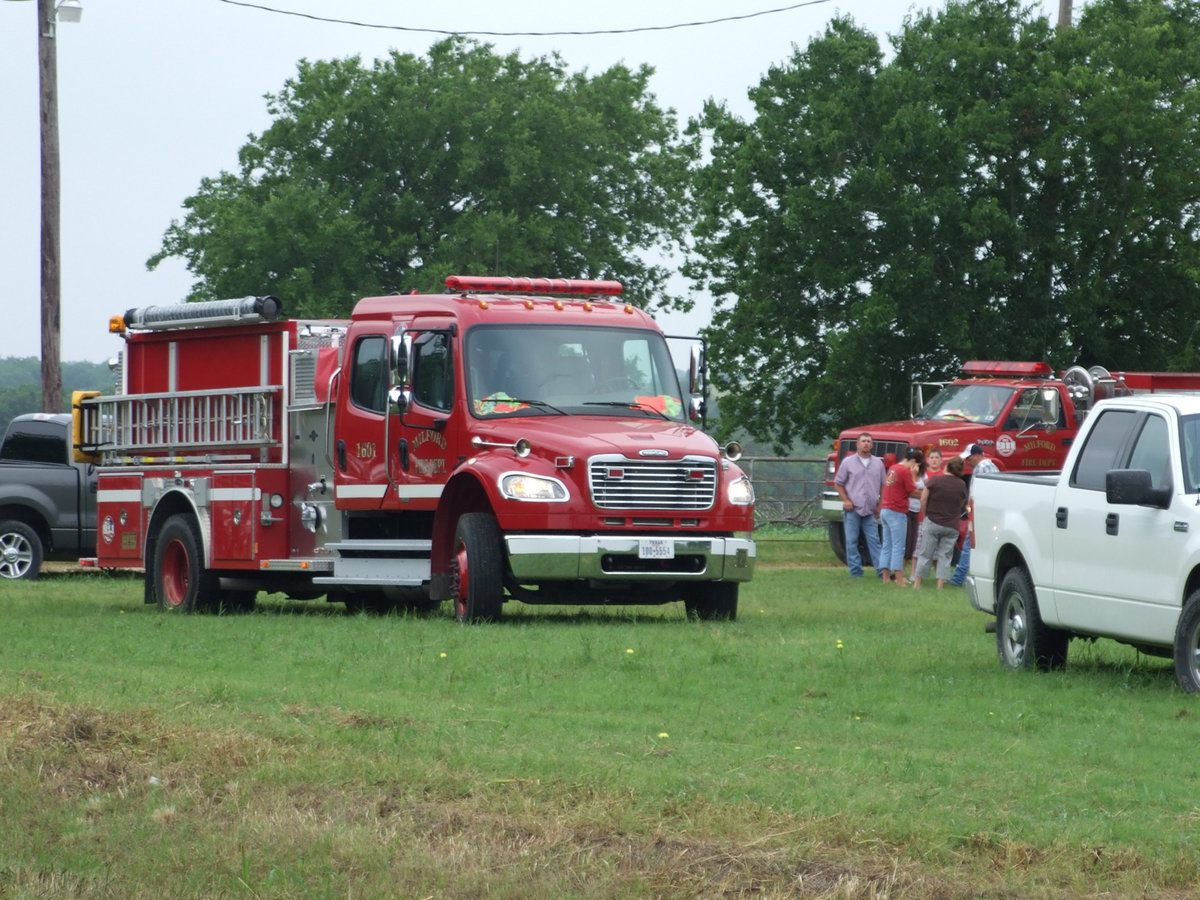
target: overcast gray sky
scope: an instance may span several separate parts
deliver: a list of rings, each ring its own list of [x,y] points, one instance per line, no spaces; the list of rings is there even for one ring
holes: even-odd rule
[[[943,0],[813,0],[797,7],[794,0],[692,0],[688,4],[619,0],[583,4],[536,0],[445,0],[423,4],[377,0],[246,0],[263,7],[366,24],[338,24],[217,0],[80,0],[84,10],[80,24],[59,23],[57,39],[62,188],[62,360],[102,361],[117,353],[122,342],[107,334],[108,317],[132,307],[181,301],[193,279],[176,259],[148,273],[144,261],[160,247],[163,232],[204,177],[236,168],[236,154],[248,136],[269,126],[263,94],[277,92],[301,58],[378,57],[393,49],[420,55],[443,35],[420,30],[475,32],[590,31],[653,28],[739,16],[742,20],[629,34],[501,37],[479,36],[503,51],[519,48],[526,58],[558,51],[570,68],[597,72],[617,62],[655,67],[652,91],[685,122],[711,96],[743,114],[750,112],[746,94],[771,65],[788,59],[795,44],[803,48],[836,14],[848,14],[886,43],[913,9],[941,8]],[[0,3],[0,238],[0,356],[40,356],[40,207],[36,0]],[[1057,14],[1057,0],[1034,0],[1049,15]],[[694,326],[694,319],[667,322],[668,330]],[[575,273],[493,273],[551,275]]]

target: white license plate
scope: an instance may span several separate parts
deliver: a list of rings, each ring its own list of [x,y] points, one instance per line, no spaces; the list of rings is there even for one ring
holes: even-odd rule
[[[675,559],[675,546],[673,540],[639,539],[638,555],[639,559]]]

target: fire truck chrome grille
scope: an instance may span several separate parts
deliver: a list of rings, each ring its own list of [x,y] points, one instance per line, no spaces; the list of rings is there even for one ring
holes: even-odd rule
[[[885,458],[888,454],[892,454],[896,462],[902,460],[909,447],[908,441],[897,441],[875,440],[873,448],[873,455]],[[842,440],[839,452],[839,460],[857,452],[856,440]]]
[[[714,504],[717,479],[717,461],[711,458],[689,457],[679,460],[635,460],[616,455],[604,455],[591,458],[588,465],[588,475],[593,504],[600,509],[645,509],[700,510],[711,508]]]

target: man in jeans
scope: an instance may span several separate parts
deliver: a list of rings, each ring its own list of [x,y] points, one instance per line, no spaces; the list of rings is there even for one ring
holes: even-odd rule
[[[886,478],[886,470],[882,459],[872,454],[873,438],[867,431],[857,437],[856,453],[845,458],[840,465],[834,480],[835,488],[842,500],[846,559],[851,577],[863,576],[863,564],[859,548],[859,534],[865,532],[871,564],[879,576],[880,554],[880,536],[876,521],[879,515],[882,493]]]
[[[972,467],[972,476],[976,473],[998,472],[999,468],[994,461],[984,456],[983,448],[978,444],[972,444],[962,453],[967,465]],[[965,582],[965,578],[969,571],[970,551],[970,535],[966,534],[963,540],[959,560],[949,582],[951,585],[962,586]]]

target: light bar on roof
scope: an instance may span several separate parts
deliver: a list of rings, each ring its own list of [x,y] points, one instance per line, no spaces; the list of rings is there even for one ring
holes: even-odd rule
[[[463,276],[453,275],[446,278],[445,284],[452,291],[472,292],[560,294],[619,295],[624,289],[620,282],[608,280],[584,280],[551,278]]]
[[[1047,377],[1052,376],[1053,372],[1050,364],[1043,362],[995,361],[972,360],[962,364],[962,374],[971,377],[1014,377],[1018,378]]]

